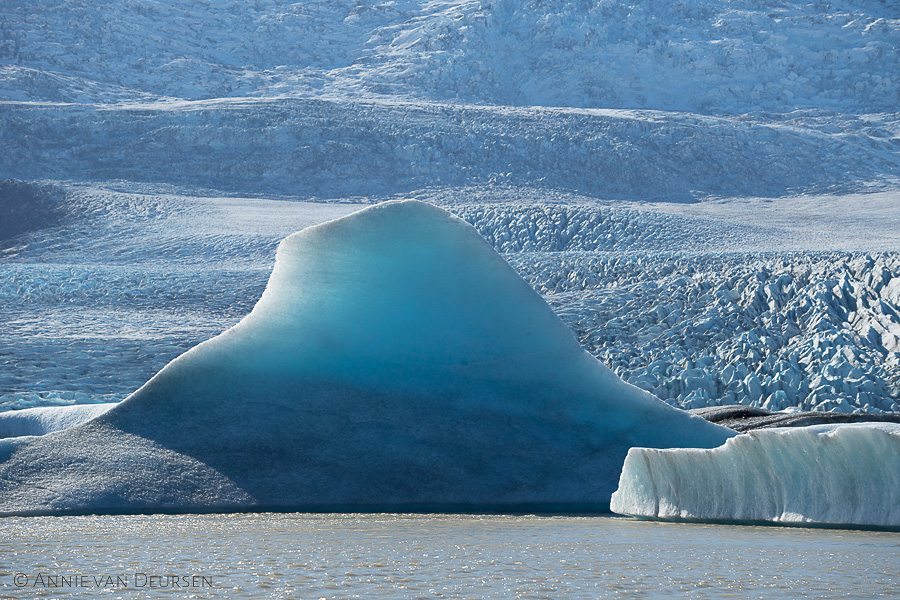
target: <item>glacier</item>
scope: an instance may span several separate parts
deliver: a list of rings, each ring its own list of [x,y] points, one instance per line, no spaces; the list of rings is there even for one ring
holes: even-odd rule
[[[445,0],[400,2],[325,0],[311,4],[279,0],[195,2],[157,0],[149,4],[105,0],[88,5],[70,0],[7,1],[0,9],[0,100],[84,103],[261,96],[384,96],[488,105],[606,107],[678,110],[709,114],[795,111],[804,109],[874,113],[895,111],[900,81],[895,75],[898,56],[896,10],[887,2],[802,3],[766,0],[736,4],[725,0],[672,2],[574,2]]]
[[[754,431],[731,438],[723,446],[713,449],[666,449],[632,448],[627,455],[618,488],[611,498],[611,509],[615,512],[643,518],[672,520],[869,526],[900,528],[900,424],[869,423],[767,429]]]
[[[637,446],[713,448],[737,433],[669,406],[619,378],[589,354],[541,298],[470,225],[440,209],[418,201],[394,201],[294,233],[280,244],[269,283],[253,310],[234,327],[180,356],[124,401],[86,422],[41,436],[6,439],[7,460],[0,465],[0,514],[270,509],[392,509],[462,510],[501,509],[606,510],[628,448]]]

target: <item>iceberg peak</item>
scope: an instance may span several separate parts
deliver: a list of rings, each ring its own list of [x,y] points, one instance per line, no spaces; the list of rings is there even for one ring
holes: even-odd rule
[[[352,216],[305,229],[286,238],[279,247],[275,267],[265,292],[251,314],[231,333],[261,342],[253,354],[269,369],[275,366],[322,380],[338,381],[371,389],[412,391],[443,385],[447,390],[470,385],[465,380],[507,378],[525,381],[535,376],[535,365],[561,362],[556,358],[581,351],[577,340],[540,297],[469,224],[434,206],[416,201],[393,201],[365,209]]]

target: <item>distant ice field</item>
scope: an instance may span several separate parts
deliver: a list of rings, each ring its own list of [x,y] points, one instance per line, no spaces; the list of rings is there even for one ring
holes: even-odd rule
[[[177,0],[155,0],[139,3],[106,0],[90,3],[53,0],[8,0],[0,9],[0,98],[21,101],[111,103],[134,100],[293,96],[385,97],[514,106],[615,107],[726,114],[813,108],[847,113],[896,111],[900,80],[896,72],[900,24],[890,2],[863,0],[835,2],[688,0],[681,2],[551,2],[535,0],[456,0],[388,2],[377,0],[324,0],[313,3],[225,0],[186,4]]]
[[[278,241],[293,231],[340,216],[388,197],[413,197],[440,204],[473,224],[550,303],[591,353],[616,370],[619,375],[678,407],[742,403],[778,410],[789,408],[867,412],[896,411],[900,377],[900,232],[900,199],[896,192],[788,197],[764,201],[725,198],[689,204],[600,200],[578,194],[509,185],[423,188],[403,195],[352,197],[340,203],[203,195],[203,191],[118,181],[101,184],[45,182],[42,187],[64,219],[3,243],[0,282],[0,410],[50,405],[117,401],[132,392],[178,354],[234,324],[253,307],[265,287]]]
[[[797,110],[779,113],[718,114],[613,108],[574,108],[554,106],[502,106],[320,96],[316,97],[235,98],[106,104],[47,102],[0,102],[0,143],[17,150],[0,155],[0,172],[6,177],[104,182],[120,180],[222,190],[231,195],[309,197],[332,200],[356,196],[407,194],[426,187],[530,187],[546,190],[567,190],[594,198],[649,202],[741,197],[779,198],[805,194],[844,194],[896,189],[900,176],[897,142],[900,130],[897,112]]]

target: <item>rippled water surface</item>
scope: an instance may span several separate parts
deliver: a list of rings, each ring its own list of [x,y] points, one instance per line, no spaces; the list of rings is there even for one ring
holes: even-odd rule
[[[658,523],[597,516],[551,516],[241,514],[233,515],[185,515],[0,518],[0,598],[282,598],[585,598],[896,598],[900,584],[900,533],[837,530]]]

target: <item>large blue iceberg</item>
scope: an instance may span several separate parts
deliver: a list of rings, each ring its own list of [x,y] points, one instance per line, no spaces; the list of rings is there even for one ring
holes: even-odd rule
[[[628,449],[634,446],[712,448],[736,433],[671,407],[622,380],[588,354],[548,306],[468,224],[431,205],[406,201],[386,203],[294,234],[282,241],[268,286],[254,310],[236,326],[177,358],[126,400],[100,415],[63,431],[5,440],[0,465],[0,514],[278,509],[339,510],[607,510]]]

